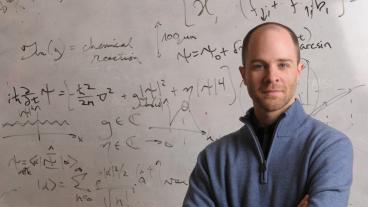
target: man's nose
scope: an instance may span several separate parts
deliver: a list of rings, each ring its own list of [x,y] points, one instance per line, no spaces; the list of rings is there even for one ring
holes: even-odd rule
[[[267,83],[276,83],[280,81],[279,71],[277,67],[278,66],[272,65],[270,65],[266,73],[266,75],[265,79]]]

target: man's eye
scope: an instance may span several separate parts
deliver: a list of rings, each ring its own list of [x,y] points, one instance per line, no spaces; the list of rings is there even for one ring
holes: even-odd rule
[[[260,70],[264,69],[264,65],[262,64],[253,64],[252,68],[256,70]]]
[[[279,66],[279,68],[284,69],[288,68],[290,65],[287,63],[280,63]]]

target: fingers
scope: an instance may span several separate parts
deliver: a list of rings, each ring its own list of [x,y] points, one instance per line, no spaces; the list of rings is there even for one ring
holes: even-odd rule
[[[300,202],[297,207],[307,207],[309,203],[309,195],[307,194]]]

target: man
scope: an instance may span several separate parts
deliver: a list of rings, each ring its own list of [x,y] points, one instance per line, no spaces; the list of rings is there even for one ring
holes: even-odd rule
[[[353,155],[351,142],[345,135],[307,115],[304,111],[299,101],[295,99],[296,87],[304,65],[300,61],[300,54],[298,40],[294,32],[286,26],[276,23],[264,23],[251,30],[243,40],[243,65],[239,69],[249,94],[253,102],[253,106],[241,120],[245,124],[241,129],[218,140],[208,146],[199,154],[197,163],[190,177],[189,186],[183,205],[185,207],[241,207],[294,207],[298,206],[341,207],[346,207],[348,203],[350,188],[352,181],[352,169]]]

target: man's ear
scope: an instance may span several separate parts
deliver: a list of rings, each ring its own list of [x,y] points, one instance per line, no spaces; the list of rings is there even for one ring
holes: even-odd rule
[[[304,64],[300,62],[299,64],[298,62],[297,71],[297,80],[299,80],[301,75],[301,73],[304,69]]]
[[[245,69],[246,70],[245,66],[239,66],[239,70],[241,74],[244,84],[247,85],[246,73]]]

